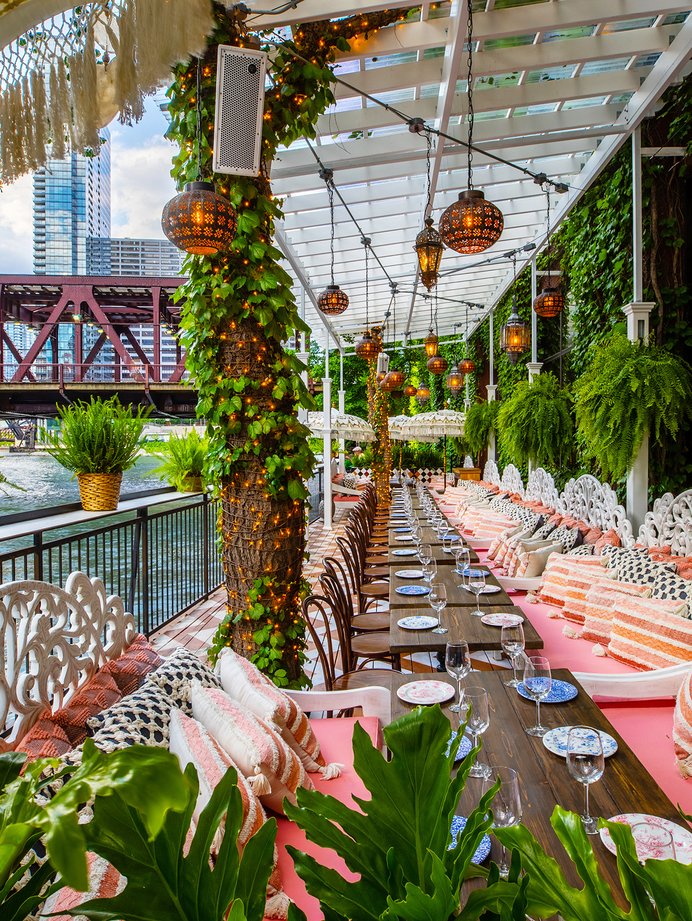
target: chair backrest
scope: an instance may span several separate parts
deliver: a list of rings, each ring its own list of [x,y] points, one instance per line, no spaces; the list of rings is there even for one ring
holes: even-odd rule
[[[319,662],[323,672],[326,690],[332,690],[337,676],[336,662],[341,650],[340,641],[334,639],[333,632],[336,625],[337,637],[339,633],[338,627],[335,623],[330,600],[325,596],[317,594],[311,594],[304,599],[302,605],[303,616],[313,644],[317,652]]]
[[[356,572],[352,565],[349,565],[350,561],[345,555],[345,563],[334,557],[327,557],[323,559],[323,565],[326,573],[339,582],[343,587],[347,595],[352,599],[358,593],[358,584],[356,580]]]
[[[343,635],[343,642],[347,645],[350,659],[350,645],[351,623],[354,612],[352,600],[347,591],[339,579],[327,572],[323,572],[319,577],[319,582],[325,596],[329,599],[337,625]]]

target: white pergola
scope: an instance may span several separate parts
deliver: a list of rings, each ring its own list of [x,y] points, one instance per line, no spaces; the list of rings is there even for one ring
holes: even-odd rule
[[[546,194],[530,175],[492,159],[492,154],[567,185],[567,194],[551,194],[551,226],[557,225],[645,117],[651,114],[666,87],[681,77],[689,65],[692,43],[689,0],[609,0],[486,0],[483,10],[474,2],[474,75],[475,131],[474,184],[504,212],[505,228],[500,241],[480,256],[460,256],[446,249],[438,289],[439,334],[465,333],[466,301],[482,305],[469,311],[470,330],[486,315],[512,283],[510,251],[534,243],[537,249],[518,253],[519,271],[542,248],[546,233]],[[334,171],[334,183],[390,276],[398,283],[397,334],[415,338],[425,335],[431,315],[425,289],[417,283],[414,239],[422,225],[426,200],[426,138],[411,132],[400,118],[345,85],[335,85],[336,104],[320,119],[315,149],[323,163]],[[448,134],[466,141],[466,0],[446,2],[346,3],[339,0],[303,0],[297,8],[281,14],[254,17],[253,26],[294,27],[302,21],[398,7],[421,8],[413,19],[377,31],[337,58],[336,74],[353,86]],[[298,283],[305,288],[310,306],[307,318],[319,338],[347,348],[342,337],[360,333],[365,325],[364,254],[360,231],[337,198],[335,280],[352,300],[346,313],[327,322],[315,309],[316,296],[329,282],[329,198],[312,150],[303,141],[282,152],[272,169],[273,190],[285,199],[285,219],[277,237]],[[432,157],[433,215],[436,219],[466,185],[466,148],[439,138]],[[382,320],[390,300],[389,280],[371,258],[369,321]]]

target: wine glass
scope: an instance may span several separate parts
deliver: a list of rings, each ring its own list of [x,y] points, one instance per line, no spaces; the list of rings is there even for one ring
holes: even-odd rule
[[[426,560],[422,565],[423,576],[424,580],[429,587],[432,584],[433,580],[437,574],[437,565],[435,560],[431,558]]]
[[[419,525],[417,523],[411,526],[411,535],[413,539],[415,545],[418,546],[422,543],[422,531]]]
[[[673,835],[668,829],[652,824],[648,821],[635,823],[631,827],[631,831],[638,857],[640,861],[653,859],[660,860],[677,860],[677,854]]]
[[[456,562],[455,572],[463,577],[467,574],[467,571],[470,567],[470,552],[459,540],[453,551]]]
[[[518,824],[522,817],[523,810],[517,770],[506,766],[490,767],[489,774],[483,781],[483,793],[488,792],[499,780],[500,785],[492,801],[491,806],[494,828],[506,828]],[[501,843],[501,857],[499,871],[501,877],[506,878],[510,874],[505,845]]]
[[[569,773],[575,780],[584,785],[584,813],[581,817],[583,826],[586,833],[592,835],[598,832],[598,820],[590,815],[589,808],[589,786],[600,779],[604,773],[605,763],[601,736],[599,731],[590,727],[580,726],[574,726],[569,729],[566,760]]]
[[[448,674],[457,681],[458,702],[450,706],[450,711],[456,713],[460,713],[463,693],[461,685],[462,680],[471,672],[471,661],[468,643],[464,641],[447,642],[445,652],[445,667]]]
[[[449,630],[441,625],[441,612],[446,607],[447,601],[446,585],[442,582],[436,581],[430,583],[430,592],[428,596],[428,601],[431,607],[435,611],[437,618],[437,626],[431,632],[437,634],[447,634]]]
[[[479,599],[485,588],[485,570],[474,570],[472,574],[469,575],[468,587],[476,597],[476,609],[470,613],[474,616],[483,616],[480,607]]]
[[[517,662],[520,655],[525,650],[525,641],[523,627],[521,623],[518,624],[502,626],[501,631],[501,648],[510,659],[513,672],[513,678],[504,684],[509,687],[518,687],[520,683],[517,677]]]
[[[421,543],[417,545],[417,551],[418,559],[424,567],[428,563],[432,562],[433,556],[432,545],[425,543]]]
[[[487,692],[483,686],[470,686],[465,689],[464,698],[464,704],[467,714],[467,730],[471,735],[474,747],[478,744],[478,737],[488,729],[490,724],[490,717]],[[484,778],[489,775],[489,765],[476,761],[470,770],[468,775],[478,778]]]
[[[547,658],[542,656],[532,656],[524,659],[523,684],[528,694],[536,703],[536,725],[525,730],[527,734],[541,737],[548,731],[547,727],[541,726],[540,707],[541,700],[548,696],[552,688],[552,677],[550,664]]]

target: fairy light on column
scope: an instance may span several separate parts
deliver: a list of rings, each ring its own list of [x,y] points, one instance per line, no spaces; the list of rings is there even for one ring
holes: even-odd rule
[[[467,156],[468,188],[460,194],[458,200],[447,208],[440,219],[439,229],[442,240],[446,246],[461,254],[479,254],[497,242],[501,235],[504,227],[503,215],[497,206],[486,200],[482,191],[473,188],[473,138],[474,118],[473,95],[473,26],[472,1],[467,2],[467,40],[468,56],[467,60],[468,140]]]
[[[565,298],[561,289],[552,283],[552,279],[550,271],[551,263],[550,235],[551,231],[550,224],[550,187],[546,184],[546,221],[547,225],[546,254],[548,269],[548,275],[543,280],[541,293],[533,300],[533,308],[536,314],[543,318],[553,318],[562,312],[565,306]]]
[[[331,234],[330,243],[330,272],[331,282],[318,297],[318,306],[321,312],[329,316],[339,316],[349,307],[349,297],[334,281],[334,264],[335,260],[334,249],[335,235],[333,170],[324,167],[319,174],[326,183],[329,199]]]
[[[369,253],[371,239],[366,237],[362,237],[361,242],[364,247],[365,253],[365,313],[366,327],[364,333],[357,341],[355,347],[355,351],[356,355],[364,360],[369,361],[375,359],[382,350],[381,339],[372,335],[369,325]]]
[[[164,234],[177,248],[194,255],[210,256],[229,248],[237,229],[237,214],[230,201],[217,193],[214,183],[202,180],[201,146],[202,122],[201,91],[201,61],[197,58],[196,115],[197,180],[186,184],[184,190],[166,203],[162,214],[161,224]]]

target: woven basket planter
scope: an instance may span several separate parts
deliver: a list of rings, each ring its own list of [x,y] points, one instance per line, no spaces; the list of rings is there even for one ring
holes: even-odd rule
[[[187,476],[180,481],[178,491],[182,493],[194,493],[201,492],[203,488],[202,480],[201,476]]]
[[[116,510],[118,505],[122,478],[122,473],[112,474],[106,473],[77,474],[82,506],[83,510],[96,512]]]

